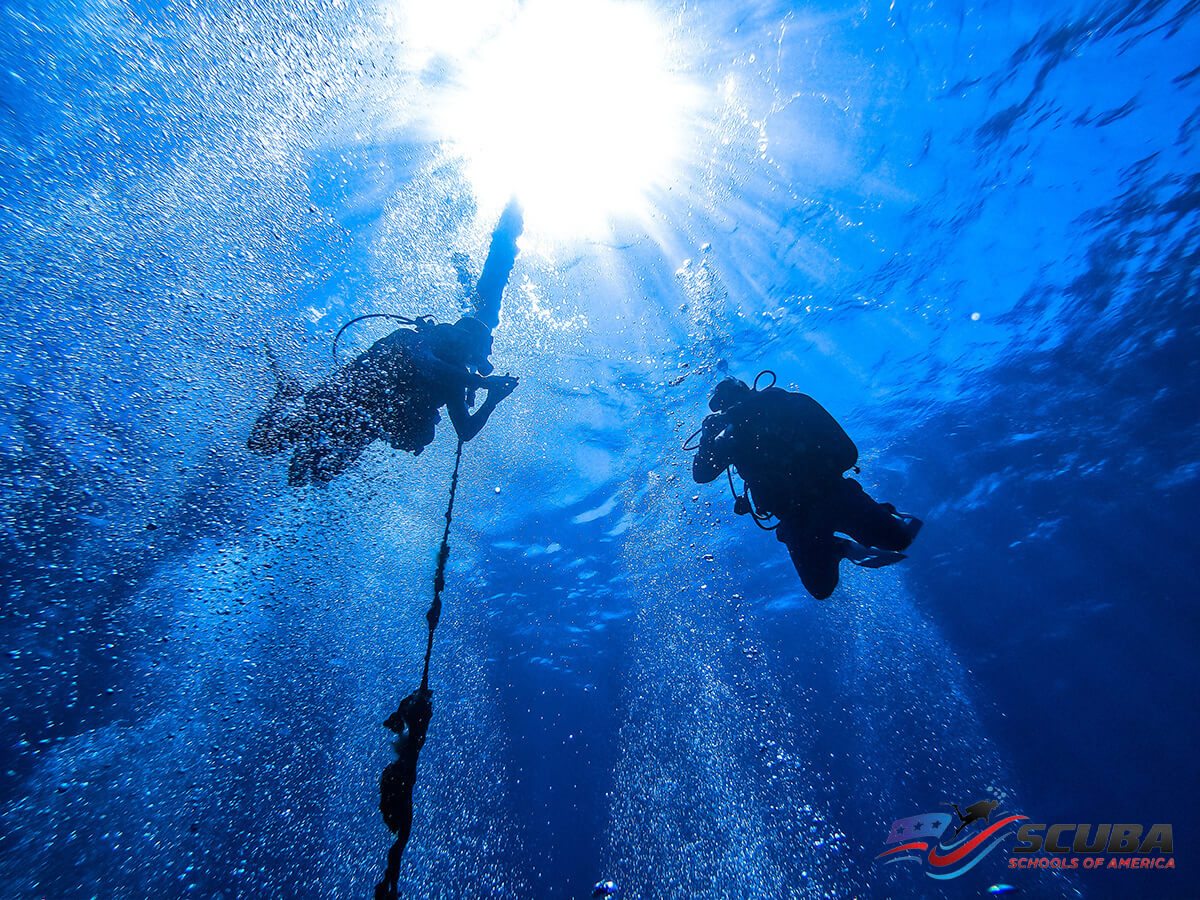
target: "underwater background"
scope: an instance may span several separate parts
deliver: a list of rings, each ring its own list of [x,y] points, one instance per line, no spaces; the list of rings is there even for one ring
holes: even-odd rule
[[[566,234],[531,204],[492,359],[522,383],[464,452],[443,616],[432,663],[435,714],[421,759],[413,834],[401,870],[401,896],[583,898],[604,878],[625,898],[982,896],[996,882],[1036,897],[1192,897],[1197,801],[1197,505],[1200,500],[1200,169],[1200,5],[1194,2],[712,3],[640,5],[662,28],[663,61],[679,85],[680,139],[664,173],[644,185],[638,214],[607,216],[604,230]],[[247,433],[273,388],[262,341],[309,385],[332,370],[331,337],[344,320],[369,311],[459,317],[506,195],[471,169],[512,142],[485,132],[480,153],[444,131],[451,101],[495,17],[523,15],[514,4],[356,2],[9,2],[0,7],[0,464],[2,624],[0,884],[6,897],[369,897],[390,841],[375,804],[391,736],[379,724],[419,679],[427,606],[455,447],[448,421],[418,458],[378,445],[327,488],[288,489],[284,464],[248,454]],[[847,568],[831,600],[812,601],[776,539],[735,515],[724,481],[695,486],[684,444],[725,372],[750,380],[763,369],[821,401],[858,443],[864,487],[927,522],[904,564],[876,571]],[[1176,871],[1045,873],[1006,871],[1003,850],[950,883],[874,860],[894,819],[988,796],[1038,822],[1175,824]],[[569,37],[608,55],[598,79],[619,81],[629,47],[618,33]],[[606,158],[590,157],[549,189],[570,198]],[[360,351],[389,326],[367,321],[342,339]],[[540,117],[568,115],[570,96]]]

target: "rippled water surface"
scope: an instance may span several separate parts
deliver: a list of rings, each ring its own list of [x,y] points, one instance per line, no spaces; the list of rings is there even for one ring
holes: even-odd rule
[[[975,896],[1002,880],[1035,897],[1195,896],[1187,872],[1008,873],[1001,853],[944,886],[912,868],[873,862],[893,819],[989,794],[1040,822],[1173,822],[1184,861],[1200,786],[1195,767],[1200,355],[1199,253],[1200,8],[1195,3],[759,4],[614,5],[615,29],[584,3],[535,42],[595,56],[598,93],[553,92],[530,120],[515,119],[528,84],[474,109],[458,104],[474,67],[528,5],[339,3],[9,2],[0,7],[0,495],[4,641],[0,879],[6,897],[370,897],[390,839],[374,805],[390,744],[380,723],[419,679],[424,619],[455,447],[448,423],[419,458],[378,445],[328,488],[288,489],[284,465],[249,455],[245,437],[273,388],[261,341],[309,384],[331,371],[331,335],[350,316],[379,311],[458,317],[508,189],[536,191],[492,358],[523,381],[464,454],[447,589],[432,674],[436,711],[421,761],[413,836],[401,872],[401,896],[578,898],[609,877],[626,898]],[[811,601],[775,539],[734,515],[723,482],[694,486],[684,443],[723,370],[748,378],[764,368],[823,402],[857,441],[866,488],[927,520],[907,562],[884,570],[849,569],[829,602]],[[597,122],[603,98],[625,84],[664,103],[603,152],[541,153],[574,121]],[[635,67],[635,24],[654,21],[662,94]],[[360,350],[386,328],[369,322],[347,335]],[[512,146],[551,120],[545,139]]]

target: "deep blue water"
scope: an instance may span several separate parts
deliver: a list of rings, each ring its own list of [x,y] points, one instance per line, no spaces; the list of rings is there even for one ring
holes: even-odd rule
[[[433,679],[436,703],[401,880],[403,896],[578,898],[609,877],[627,898],[978,896],[999,880],[1035,897],[1194,897],[1197,711],[1200,293],[1200,7],[1196,3],[702,4],[652,8],[672,28],[675,66],[701,91],[684,153],[642,217],[619,220],[605,237],[531,245],[518,260],[492,359],[523,382],[466,452]],[[369,897],[389,841],[374,804],[389,737],[379,723],[419,678],[424,619],[454,449],[448,423],[419,458],[378,446],[327,489],[288,489],[284,465],[249,455],[245,436],[271,389],[261,338],[310,383],[330,371],[329,341],[342,320],[373,310],[456,316],[465,308],[453,254],[479,265],[496,215],[431,125],[410,110],[454,82],[456,57],[436,54],[417,69],[390,6],[342,4],[7,3],[0,7],[0,369],[3,627],[0,882],[6,897]],[[777,541],[734,515],[723,482],[694,486],[684,443],[723,369],[748,379],[764,368],[823,402],[860,446],[863,485],[927,521],[905,564],[877,571],[849,569],[829,602],[809,600]],[[1005,871],[1002,852],[943,886],[913,869],[873,862],[893,819],[990,794],[1040,822],[1174,822],[1178,870],[1049,876]],[[384,327],[366,325],[351,336],[360,349]]]

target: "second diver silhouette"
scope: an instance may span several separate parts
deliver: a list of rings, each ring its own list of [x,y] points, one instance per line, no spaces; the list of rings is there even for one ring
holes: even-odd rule
[[[831,596],[839,581],[839,563],[844,559],[862,567],[878,568],[901,560],[923,523],[914,516],[898,513],[892,504],[875,502],[855,479],[843,476],[851,467],[857,471],[858,449],[839,424],[812,396],[769,386],[760,390],[730,376],[717,384],[708,403],[712,414],[704,418],[693,463],[694,481],[707,484],[726,472],[733,488],[732,470],[736,468],[747,488],[733,506],[736,514],[750,514],[757,523],[776,517],[775,536],[786,546],[804,587],[818,600]]]

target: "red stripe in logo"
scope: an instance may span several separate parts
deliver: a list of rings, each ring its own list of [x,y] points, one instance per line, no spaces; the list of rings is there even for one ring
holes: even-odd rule
[[[904,851],[917,849],[922,850],[927,850],[929,845],[925,842],[913,842],[891,848],[878,855],[876,859],[896,853]]]
[[[1013,815],[993,824],[968,842],[960,846],[950,853],[945,855],[940,854],[936,846],[929,854],[929,861],[933,866],[944,867],[954,864],[972,852],[979,846],[1005,827],[1017,821],[1028,818],[1022,815]]]

